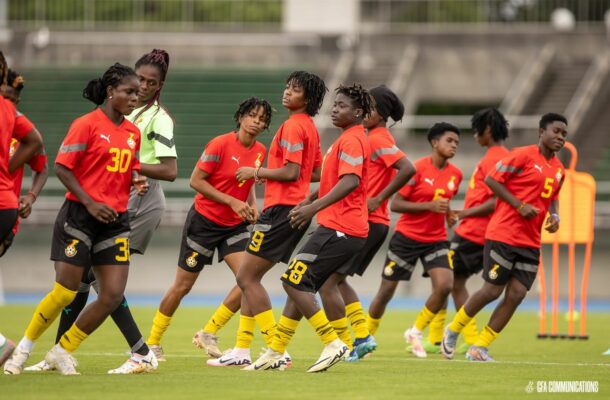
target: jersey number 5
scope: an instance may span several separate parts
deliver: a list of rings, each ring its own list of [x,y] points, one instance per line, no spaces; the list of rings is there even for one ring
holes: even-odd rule
[[[106,167],[109,172],[116,172],[123,173],[127,171],[129,167],[131,159],[131,151],[128,149],[121,149],[113,147],[108,150],[113,156],[111,161],[111,165],[107,165]]]
[[[544,184],[544,188],[545,190],[541,193],[541,197],[544,198],[550,198],[552,193],[553,187],[554,178],[546,178]]]

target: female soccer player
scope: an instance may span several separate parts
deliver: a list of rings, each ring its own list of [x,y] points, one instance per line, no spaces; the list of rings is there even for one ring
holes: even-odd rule
[[[136,109],[126,118],[141,130],[140,165],[141,173],[148,177],[149,191],[140,197],[132,187],[128,205],[128,213],[131,229],[129,246],[131,254],[144,254],[154,231],[160,223],[165,207],[165,197],[159,180],[173,181],[177,174],[176,152],[173,133],[174,124],[166,109],[160,103],[161,92],[166,79],[169,66],[169,55],[165,50],[155,49],[140,58],[135,65],[135,71],[140,82]],[[123,299],[120,306],[112,312],[111,317],[122,332],[131,350],[132,356],[118,368],[107,371],[113,374],[129,374],[147,372],[156,368],[156,364],[129,309],[127,301]],[[67,308],[70,312],[62,312],[56,338],[56,344],[74,322],[86,304],[91,284],[96,285],[95,276],[89,271],[79,288],[79,292],[73,302]],[[49,370],[49,366],[44,360],[39,363],[25,369],[29,371],[42,371]]]
[[[331,114],[333,124],[341,129],[342,133],[326,154],[318,193],[314,193],[307,201],[293,209],[289,215],[291,226],[298,229],[306,228],[316,213],[319,226],[293,259],[281,279],[288,298],[277,327],[277,333],[267,351],[246,370],[283,370],[286,366],[283,355],[302,317],[306,317],[325,346],[319,358],[306,372],[322,372],[341,361],[349,348],[340,338],[340,330],[348,330],[344,305],[335,285],[339,301],[325,304],[325,310],[321,310],[314,296],[330,276],[345,265],[350,265],[366,241],[369,232],[366,194],[369,176],[369,160],[371,152],[362,121],[372,110],[372,100],[368,92],[356,83],[351,86],[339,86]],[[327,314],[335,321],[343,320],[342,326],[332,327]]]
[[[63,142],[55,162],[55,173],[68,190],[65,202],[59,212],[54,229],[51,259],[55,261],[56,278],[53,290],[39,303],[21,341],[4,368],[5,374],[20,374],[33,348],[34,343],[60,313],[61,309],[71,303],[75,297],[85,268],[92,265],[100,284],[98,298],[86,308],[57,344],[47,354],[46,361],[64,375],[78,374],[71,354],[105,319],[120,304],[127,280],[129,261],[129,222],[126,210],[132,183],[141,194],[147,191],[146,178],[139,175],[138,151],[140,143],[140,133],[137,127],[125,119],[136,106],[139,82],[134,70],[117,63],[107,70],[101,78],[90,80],[82,95],[98,106],[95,110],[75,120]]]
[[[485,182],[497,197],[496,205],[485,235],[483,277],[485,281],[481,289],[468,298],[445,331],[441,346],[441,352],[448,359],[453,358],[457,337],[462,330],[481,309],[504,293],[504,297],[496,307],[489,321],[465,355],[471,361],[494,361],[487,349],[507,324],[534,282],[538,270],[542,227],[549,232],[554,233],[559,229],[558,198],[566,170],[555,154],[564,146],[567,133],[567,119],[560,114],[550,113],[542,116],[539,125],[539,144],[516,148],[503,158],[487,176]]]
[[[362,276],[373,258],[383,243],[389,231],[388,199],[414,175],[415,169],[402,151],[398,149],[392,136],[386,125],[390,117],[395,121],[400,121],[404,113],[404,106],[395,93],[383,85],[370,89],[375,105],[369,116],[364,118],[363,124],[368,131],[368,138],[371,148],[370,177],[367,190],[368,218],[369,232],[367,240],[358,257],[352,264],[346,265],[331,276],[321,288],[320,293],[325,309],[332,308],[332,303],[337,301],[336,296],[339,292],[345,304],[346,315],[351,324],[355,337],[353,348],[347,361],[356,361],[375,349],[377,345],[368,327],[358,296],[346,279],[347,275],[353,276],[355,274]],[[351,344],[350,331],[343,328],[347,321],[342,320],[330,320],[331,325],[339,332],[344,332],[344,336],[340,336],[343,342]],[[339,291],[332,287],[337,286]]]
[[[257,213],[253,179],[236,180],[235,172],[240,165],[259,168],[265,157],[266,149],[264,145],[256,140],[257,136],[270,125],[272,113],[271,105],[265,100],[251,97],[240,104],[234,116],[237,126],[237,130],[216,137],[208,143],[191,176],[190,186],[198,192],[185,222],[175,280],[164,296],[156,313],[147,343],[162,355],[161,339],[182,299],[188,294],[205,265],[212,265],[214,252],[218,250],[218,258],[225,261],[233,273],[237,274],[249,238],[248,225],[256,221]]]
[[[422,332],[443,306],[451,291],[453,281],[453,277],[448,258],[449,246],[445,221],[451,225],[449,201],[457,192],[462,178],[462,172],[447,160],[455,156],[458,147],[460,130],[456,127],[445,122],[434,124],[428,132],[428,140],[432,148],[432,154],[415,162],[416,173],[414,177],[400,190],[391,203],[391,211],[402,213],[397,223],[394,234],[390,242],[380,288],[370,306],[369,319],[377,326],[401,279],[409,281],[418,259],[422,262],[424,272],[423,276],[431,278],[432,292],[412,327],[405,332],[405,338],[411,346],[411,351],[418,357],[427,357],[421,343]]]

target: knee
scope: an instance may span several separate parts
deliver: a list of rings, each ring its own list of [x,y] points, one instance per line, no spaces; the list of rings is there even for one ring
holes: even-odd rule
[[[481,294],[488,303],[497,299],[501,294],[504,288],[503,286],[499,286],[490,284],[485,284],[481,290],[480,291]]]
[[[181,298],[185,297],[191,290],[193,285],[191,282],[175,282],[171,290]]]
[[[115,310],[121,303],[124,297],[124,293],[117,291],[110,291],[106,293],[100,293],[98,298],[98,302],[106,309],[107,309],[109,313]]]
[[[245,275],[239,271],[236,276],[236,282],[243,293],[246,289],[249,281]]]
[[[435,292],[441,296],[445,298],[449,296],[451,293],[453,287],[453,283],[452,280],[444,280],[437,285],[435,289]]]
[[[394,292],[395,291],[390,288],[381,288],[379,292],[378,293],[377,297],[382,303],[386,304],[392,299]]]
[[[518,305],[521,303],[527,294],[527,289],[524,287],[517,287],[511,286],[513,287],[510,287],[506,294],[506,299],[513,304]]]

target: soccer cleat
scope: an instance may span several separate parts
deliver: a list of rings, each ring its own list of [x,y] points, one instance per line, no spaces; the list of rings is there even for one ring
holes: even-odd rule
[[[441,348],[441,354],[447,359],[453,359],[456,345],[459,333],[452,331],[448,325],[445,329],[442,341],[440,346]]]
[[[603,353],[601,354],[604,355],[610,355],[610,349],[609,349]]]
[[[243,367],[251,365],[251,360],[249,351],[238,351],[234,349],[230,349],[225,351],[221,357],[207,360],[207,365],[210,366],[219,367],[236,366]]]
[[[23,370],[23,368],[31,353],[19,347],[15,348],[10,357],[6,362],[4,366],[4,374],[9,375],[16,375],[20,374]]]
[[[413,328],[408,328],[404,333],[404,338],[409,345],[411,346],[410,350],[416,357],[421,358],[426,358],[427,354],[422,344],[422,334],[414,332]]]
[[[466,353],[466,359],[471,361],[488,362],[493,362],[495,361],[488,352],[488,348],[472,345]]]
[[[166,360],[163,348],[159,345],[148,345],[149,349],[153,352],[156,358],[157,362],[165,362]]]
[[[423,347],[426,352],[430,354],[440,354],[440,343],[436,344],[434,344],[427,340],[424,340],[422,344]]]
[[[15,349],[15,345],[14,344],[11,340],[7,339],[6,339],[4,344],[0,347],[0,366],[1,366],[10,358],[12,354]]]
[[[307,371],[308,373],[321,372],[326,371],[326,370],[344,359],[345,355],[349,352],[349,347],[339,339],[335,339],[335,340],[325,346],[318,360],[312,365],[311,365]]]
[[[58,344],[57,344],[46,354],[45,359],[50,366],[54,368],[58,371],[63,375],[80,375],[80,373],[76,371],[76,360],[64,349]]]
[[[466,343],[462,343],[455,351],[456,354],[466,354],[466,353],[470,347],[470,345]]]
[[[209,357],[214,358],[218,358],[223,355],[218,346],[219,338],[213,334],[202,331],[204,330],[199,330],[193,337],[192,342],[197,348],[205,350]]]
[[[364,338],[358,338],[354,340],[353,344],[353,348],[350,353],[348,357],[344,358],[346,362],[355,362],[364,357],[372,352],[377,348],[377,344],[373,336],[370,334]]]
[[[286,365],[285,369],[286,368],[290,368],[292,365],[292,361],[291,357],[287,351],[285,351],[284,354],[284,358]]]
[[[276,370],[283,371],[286,367],[286,360],[284,354],[276,352],[269,348],[266,352],[259,357],[255,362],[248,366],[241,369],[247,371],[270,370]]]
[[[24,368],[24,371],[31,372],[37,372],[52,371],[55,369],[52,367],[43,359],[43,360],[36,364],[29,367]]]
[[[150,372],[155,371],[158,367],[158,362],[154,353],[150,349],[149,352],[146,356],[141,356],[134,354],[124,363],[120,367],[108,371],[108,374],[136,374]]]

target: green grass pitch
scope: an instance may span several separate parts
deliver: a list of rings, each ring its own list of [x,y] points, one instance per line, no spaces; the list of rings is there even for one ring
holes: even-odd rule
[[[42,373],[25,373],[19,376],[0,376],[0,399],[13,400],[25,399],[42,400],[50,399],[109,400],[132,399],[349,399],[480,399],[548,398],[559,399],[610,398],[610,357],[601,355],[610,345],[608,333],[610,313],[593,313],[588,316],[590,341],[536,340],[537,320],[535,313],[519,311],[490,349],[497,362],[484,364],[467,362],[459,356],[453,361],[443,360],[440,355],[429,355],[427,359],[420,360],[406,352],[402,334],[407,325],[414,320],[415,312],[395,310],[388,310],[376,337],[380,347],[371,357],[354,364],[341,363],[322,374],[307,374],[304,370],[319,357],[322,346],[307,323],[302,322],[289,348],[293,361],[293,367],[283,372],[248,372],[235,368],[213,368],[205,365],[206,357],[191,344],[191,338],[213,312],[210,307],[185,307],[178,310],[163,341],[168,360],[153,374],[123,376],[107,375],[106,370],[119,366],[126,358],[127,345],[110,319],[82,345],[75,354],[82,376],[64,377],[52,372]],[[598,381],[599,392],[595,394],[574,393],[554,394],[527,393],[526,388],[530,382],[545,381],[582,381]],[[16,341],[20,338],[35,306],[0,306],[0,332]],[[55,323],[41,338],[28,364],[40,361],[52,344],[56,327]],[[134,315],[146,337],[155,310],[151,307],[134,307]],[[222,349],[233,346],[238,318],[234,318],[219,334]],[[258,336],[254,343],[252,355],[255,359],[263,343]],[[482,314],[478,320],[479,328],[486,322],[489,314]]]

